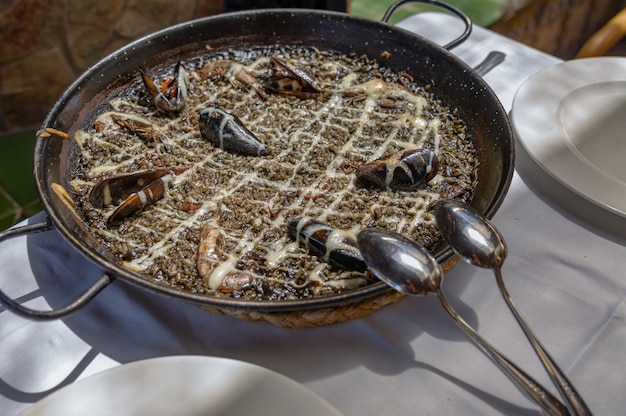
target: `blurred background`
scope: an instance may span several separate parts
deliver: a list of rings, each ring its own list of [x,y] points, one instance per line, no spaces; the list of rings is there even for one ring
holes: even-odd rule
[[[214,14],[252,8],[289,7],[317,8],[339,11],[379,21],[393,0],[256,0],[119,0],[0,0],[0,231],[41,210],[33,182],[32,159],[36,131],[55,100],[76,77],[101,58],[140,36],[179,22]],[[571,59],[590,36],[626,6],[626,0],[447,0],[469,15],[475,24],[495,31],[563,59]],[[391,24],[418,12],[437,9],[415,4],[406,4],[394,14]]]

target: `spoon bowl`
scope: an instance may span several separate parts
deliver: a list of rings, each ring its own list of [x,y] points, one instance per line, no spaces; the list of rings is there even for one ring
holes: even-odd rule
[[[479,213],[460,201],[448,199],[438,201],[435,205],[435,217],[440,233],[457,254],[465,261],[471,264],[482,268],[493,269],[502,266],[507,255],[507,247],[503,238],[495,226]]]
[[[427,252],[407,238],[401,235],[396,235],[378,228],[371,228],[362,230],[358,237],[358,245],[366,263],[372,272],[381,280],[399,292],[409,295],[418,296],[425,295],[431,292],[436,292],[440,287],[444,272],[439,263]]]

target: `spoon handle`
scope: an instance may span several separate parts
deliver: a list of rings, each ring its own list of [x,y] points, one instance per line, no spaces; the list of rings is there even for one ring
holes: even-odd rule
[[[529,327],[516,307],[503,281],[501,270],[499,267],[494,269],[494,273],[503,298],[533,347],[540,360],[562,396],[565,400],[568,408],[574,416],[591,416],[592,414],[582,398],[573,385],[542,345]]]
[[[531,399],[537,403],[548,415],[559,416],[566,416],[570,414],[561,402],[530,376],[518,367],[483,338],[461,317],[447,301],[439,288],[436,292],[443,307],[463,331],[487,357],[491,359],[518,387],[524,393]]]

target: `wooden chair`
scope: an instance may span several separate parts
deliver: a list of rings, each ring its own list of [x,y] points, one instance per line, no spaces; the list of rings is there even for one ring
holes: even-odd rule
[[[624,8],[604,25],[604,26],[589,38],[582,47],[576,56],[576,58],[580,58],[598,56],[604,55],[608,52],[622,39],[626,36],[626,8]]]

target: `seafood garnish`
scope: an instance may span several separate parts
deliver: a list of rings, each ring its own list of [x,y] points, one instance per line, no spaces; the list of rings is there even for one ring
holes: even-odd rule
[[[201,229],[200,241],[198,247],[196,265],[199,276],[208,285],[210,276],[217,266],[222,260],[224,244],[224,237],[220,226],[214,221],[209,221]]]
[[[284,70],[288,75],[282,78],[276,77],[268,83],[264,84],[265,89],[275,93],[295,96],[299,98],[309,98],[318,96],[321,92],[321,88],[318,82],[308,73],[290,64],[289,62],[282,58],[271,56],[270,61],[276,70]]]
[[[74,200],[63,186],[58,183],[54,182],[51,185],[51,187],[54,192],[75,217],[80,219],[81,218],[76,211],[75,204]]]
[[[52,136],[56,136],[61,138],[64,139],[69,139],[69,134],[67,133],[53,128],[47,127],[47,128],[37,131],[36,136],[38,138],[48,138]]]
[[[156,146],[157,143],[164,141],[166,134],[160,127],[148,120],[142,117],[135,115],[120,113],[111,113],[111,120],[125,129],[143,139],[148,140],[152,140]]]
[[[182,65],[179,61],[176,66],[174,78],[166,80],[159,89],[143,68],[139,68],[144,85],[148,91],[156,107],[160,110],[167,114],[175,113],[180,111],[184,108],[187,97],[186,72]]]
[[[423,186],[435,177],[438,171],[438,159],[435,153],[427,149],[412,149],[398,152],[394,154],[384,158],[377,159],[361,167],[356,170],[356,175],[358,179],[364,182],[370,183],[382,189],[389,190],[394,190],[409,191],[417,189]]]
[[[351,101],[358,101],[363,100],[367,98],[372,98],[376,100],[380,99],[387,90],[387,83],[383,80],[379,78],[375,78],[361,84],[354,85],[342,91],[342,94],[345,96],[351,97]]]
[[[169,173],[150,183],[139,191],[132,194],[125,199],[107,219],[107,224],[111,225],[122,218],[127,217],[141,210],[146,206],[155,202],[165,194],[173,180],[173,174]]]
[[[263,99],[267,98],[264,87],[252,73],[246,69],[245,65],[232,60],[224,59],[211,61],[199,71],[207,77],[220,76],[226,78],[234,87],[243,89],[247,91],[253,90],[259,98]]]
[[[223,150],[230,151],[243,155],[260,156],[268,154],[269,150],[251,131],[246,128],[238,117],[219,107],[210,104],[201,111],[199,121],[199,126],[201,134],[204,138]]]
[[[104,180],[96,184],[90,192],[89,199],[92,205],[96,208],[102,208],[109,205],[115,205],[121,202],[130,196],[130,195],[139,191],[147,185],[170,173],[172,171],[169,169],[163,169],[135,172],[112,177]]]
[[[356,237],[351,232],[336,229],[325,223],[307,216],[302,217],[296,217],[289,221],[287,226],[290,237],[304,244],[312,254],[321,257],[326,261],[337,267],[344,269],[361,272],[366,271],[367,267],[357,246],[356,241]]]
[[[199,276],[206,285],[223,293],[230,293],[247,289],[253,282],[253,276],[248,273],[241,271],[231,271],[222,276],[216,269],[222,260],[224,260],[224,238],[222,229],[215,220],[211,220],[204,225],[201,231],[200,240],[198,247],[196,265]]]
[[[189,167],[142,171],[118,176],[103,180],[92,188],[89,197],[90,201],[94,207],[100,208],[121,203],[107,218],[107,224],[110,225],[123,218],[131,215],[156,201],[165,195],[174,178],[174,174],[183,173]]]
[[[248,273],[241,271],[237,271],[235,272],[229,272],[223,279],[217,290],[223,293],[232,293],[232,292],[245,290],[251,287],[254,279],[253,276]]]
[[[410,108],[412,104],[410,99],[411,93],[403,85],[394,83],[387,82],[379,78],[375,78],[363,83],[351,86],[342,91],[342,95],[346,97],[349,102],[356,102],[368,99],[373,100],[379,107],[398,109],[405,109]]]

